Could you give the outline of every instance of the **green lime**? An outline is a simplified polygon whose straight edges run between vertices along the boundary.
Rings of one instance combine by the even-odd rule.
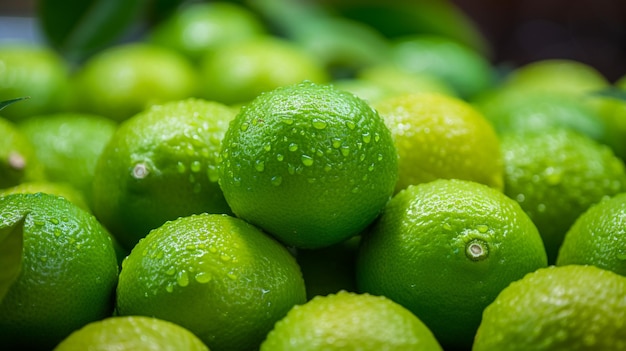
[[[181,53],[195,62],[208,52],[212,52],[222,45],[247,40],[266,33],[265,25],[256,14],[243,5],[227,2],[213,2],[209,3],[186,3],[179,7],[162,22],[155,26],[148,34],[147,41],[154,44],[166,47]]]
[[[187,59],[180,53],[148,43],[134,42],[108,48],[91,57],[78,68],[73,77],[72,83],[76,96],[78,111],[108,117],[117,121],[122,121],[144,110],[153,104],[160,104],[165,102],[187,98],[195,94],[197,87],[197,71]]]
[[[285,317],[278,321],[261,346],[260,351],[327,351],[340,350],[345,351],[392,350],[439,351],[443,350],[430,330],[410,311],[386,297],[340,291],[338,293],[325,296],[318,296],[302,305],[294,306]]]
[[[0,101],[24,97],[31,97],[28,100],[13,104],[2,110],[3,117],[15,122],[36,115],[56,112],[66,109],[69,103],[69,88],[68,79],[70,75],[67,63],[51,48],[41,44],[26,42],[5,42],[0,44]]]
[[[459,98],[435,93],[415,93],[388,97],[373,105],[384,119],[392,134],[399,157],[399,177],[396,187],[396,193],[412,184],[418,184],[442,178],[449,179],[453,178],[470,180],[485,184],[501,190],[503,186],[503,175],[504,171],[499,139],[494,129],[481,113],[472,106]]]
[[[292,306],[306,302],[305,287],[297,261],[286,248],[269,236],[243,220],[226,215],[205,214],[177,218],[155,229],[136,245],[122,265],[117,292],[117,311],[119,315],[145,315],[167,320],[185,327],[199,337],[211,350],[250,350],[258,347],[276,321],[283,317]]]
[[[593,205],[578,217],[566,234],[557,256],[556,265],[563,265],[578,264],[583,265],[593,265],[626,276],[626,238],[624,230],[626,226],[626,193],[621,193]]]
[[[566,129],[554,129],[532,134],[506,134],[501,137],[501,144],[504,156],[505,170],[505,194],[518,202],[536,225],[544,241],[550,264],[554,263],[560,246],[567,231],[577,218],[592,205],[607,197],[626,191],[626,170],[623,162],[613,154],[610,148],[574,131]]]
[[[411,72],[432,74],[447,82],[461,98],[469,98],[485,91],[495,85],[495,73],[489,60],[478,52],[452,39],[441,36],[422,34],[414,34],[392,40],[392,62],[402,68]]]
[[[0,139],[0,189],[11,187],[27,181],[36,181],[45,179],[45,173],[43,164],[37,157],[34,146],[28,138],[19,128],[16,124],[4,118],[0,117],[0,135],[3,135]]]
[[[207,99],[229,104],[246,103],[263,93],[285,85],[295,84],[307,80],[322,84],[330,79],[322,64],[307,54],[305,50],[294,43],[277,37],[267,35],[244,41],[218,47],[215,51],[204,56],[200,63],[201,90],[199,95]]]
[[[505,288],[485,310],[472,350],[477,351],[507,350],[514,351],[585,351],[606,350],[619,351],[626,350],[626,298],[626,278],[615,273],[592,266],[569,265],[569,266],[543,268],[529,274]]]
[[[357,263],[357,282],[359,291],[388,297],[411,311],[426,324],[444,348],[468,349],[480,322],[483,309],[494,300],[500,291],[512,282],[537,269],[547,265],[546,253],[540,235],[530,219],[517,203],[499,191],[485,185],[467,180],[441,179],[410,186],[393,197],[372,229],[362,236]]]
[[[56,195],[64,198],[73,203],[82,209],[88,212],[92,212],[85,198],[83,193],[78,190],[73,186],[71,184],[46,180],[41,180],[39,181],[34,181],[24,182],[14,186],[0,190],[0,195],[3,195],[17,193],[28,193],[33,194],[41,192]]]
[[[236,215],[272,234],[287,245],[303,248],[318,248],[338,243],[361,232],[375,219],[392,194],[397,178],[397,154],[389,131],[378,113],[364,101],[347,92],[335,89],[332,85],[322,85],[307,82],[276,89],[261,95],[244,107],[231,123],[223,141],[220,168],[220,184],[227,201]]]
[[[186,329],[173,323],[155,318],[142,316],[116,316],[89,323],[71,334],[52,350],[55,351],[75,351],[79,350],[102,351],[147,351],[151,350],[174,351],[180,350],[191,351],[210,351],[199,338]]]
[[[0,196],[0,243],[4,254],[11,254],[13,258],[3,270],[17,267],[19,274],[10,285],[6,294],[0,301],[0,344],[3,349],[34,349],[49,350],[72,332],[87,323],[109,316],[113,311],[113,297],[118,275],[118,267],[115,250],[109,234],[92,215],[65,199],[51,194],[38,193],[34,194],[13,194]],[[7,236],[18,240],[6,240]]]
[[[91,207],[92,191],[92,185],[97,161],[102,151],[111,138],[118,125],[112,120],[103,116],[74,113],[59,113],[57,114],[34,116],[18,124],[18,128],[30,141],[34,147],[36,156],[44,166],[47,179],[54,182],[66,182],[82,193],[87,202]]]
[[[231,213],[219,186],[217,166],[221,141],[234,114],[233,110],[220,103],[192,98],[152,106],[123,122],[115,132],[99,157],[93,181],[93,198],[94,212],[101,221],[128,251],[152,229],[178,217],[196,213]]]

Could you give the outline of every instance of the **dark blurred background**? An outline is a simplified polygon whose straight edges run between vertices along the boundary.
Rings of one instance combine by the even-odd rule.
[[[626,0],[449,0],[470,16],[494,48],[490,60],[495,64],[514,67],[537,60],[551,58],[564,58],[577,60],[595,67],[612,82],[626,74]],[[28,20],[16,22],[10,18],[16,16],[29,17],[34,13],[35,0],[0,0],[0,36],[9,29],[23,31],[22,36],[36,40],[40,38]]]

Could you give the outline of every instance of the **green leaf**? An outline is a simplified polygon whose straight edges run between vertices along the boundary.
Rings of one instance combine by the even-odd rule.
[[[626,90],[620,89],[615,87],[611,87],[609,88],[608,88],[592,92],[592,95],[602,97],[615,99],[623,101],[626,101]]]
[[[16,281],[20,274],[22,266],[23,246],[23,232],[25,215],[16,221],[6,226],[0,226],[0,301],[2,301],[14,282]]]
[[[19,101],[31,98],[29,97],[21,97],[13,99],[10,100],[0,101],[0,110],[1,110],[10,105],[18,101]]]
[[[128,33],[131,26],[137,21],[146,1],[140,0],[39,0],[37,6],[40,25],[46,39],[52,46],[73,61],[79,61],[115,42],[123,35]]]

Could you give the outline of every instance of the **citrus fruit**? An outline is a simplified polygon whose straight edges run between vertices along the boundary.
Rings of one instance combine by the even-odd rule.
[[[134,42],[110,47],[92,56],[78,68],[73,76],[72,85],[76,95],[77,105],[76,109],[82,112],[104,116],[118,121],[122,121],[142,111],[153,104],[159,104],[174,100],[183,99],[195,95],[197,86],[197,71],[188,60],[180,53],[155,45],[139,42]]]
[[[586,100],[568,93],[548,91],[528,91],[513,89],[497,89],[471,102],[492,124],[499,134],[508,133],[535,133],[554,128],[570,128],[600,142],[605,142],[609,139],[607,127],[597,112],[591,105],[590,99]]]
[[[187,3],[179,7],[162,22],[158,23],[148,34],[147,41],[154,44],[166,47],[181,53],[195,62],[208,52],[213,51],[221,45],[249,39],[266,33],[265,26],[255,13],[240,4],[225,2],[214,2],[210,3]]]
[[[218,184],[217,165],[221,140],[235,114],[229,107],[216,102],[190,98],[153,106],[123,122],[118,128],[100,155],[95,171],[93,189],[94,212],[98,218],[112,233],[126,249],[130,250],[139,239],[166,221],[189,214],[206,212],[217,213],[231,213]]]
[[[193,333],[182,327],[170,322],[155,318],[143,316],[116,316],[89,323],[71,334],[55,347],[53,351],[74,351],[79,350],[102,351],[138,351],[145,350],[178,351],[182,350],[191,351],[206,351],[210,350]]]
[[[96,164],[99,156],[117,128],[117,124],[112,120],[103,116],[75,113],[60,113],[34,116],[18,124],[18,128],[30,141],[34,147],[36,156],[40,160],[44,167],[47,179],[54,182],[66,182],[82,193],[87,202],[91,205],[92,186]]]
[[[395,190],[397,192],[412,184],[418,184],[441,178],[451,178],[471,180],[488,185],[501,190],[503,186],[503,164],[499,139],[494,129],[481,113],[472,106],[459,98],[435,93],[414,93],[389,97],[373,104],[383,118],[392,135],[399,157],[399,177]]]
[[[56,195],[64,198],[73,203],[82,209],[88,212],[92,212],[83,194],[73,186],[67,183],[57,182],[46,180],[40,180],[38,181],[33,181],[23,182],[14,186],[0,190],[0,196],[3,195],[17,193],[29,193],[33,194],[41,192]]]
[[[348,351],[365,350],[413,350],[436,351],[442,349],[430,330],[410,311],[386,297],[340,291],[326,296],[318,296],[304,304],[295,306],[278,322],[261,345],[260,351],[321,351],[344,350]]]
[[[283,317],[293,305],[306,302],[305,288],[299,267],[290,252],[278,242],[252,225],[240,219],[226,215],[205,214],[177,218],[152,231],[136,245],[122,265],[117,292],[117,311],[119,315],[141,315],[152,316],[173,322],[187,328],[201,339],[211,350],[250,350],[258,346],[277,320]]]
[[[69,68],[64,60],[50,47],[40,44],[28,42],[5,42],[0,44],[0,101],[24,97],[31,97],[28,100],[9,106],[2,110],[2,116],[12,121],[16,122],[34,115],[56,112],[68,108],[69,98]]]
[[[201,84],[199,95],[205,99],[218,101],[227,104],[246,103],[262,93],[286,85],[299,83],[305,80],[321,83],[328,81],[328,74],[322,64],[307,54],[302,47],[298,47],[295,43],[276,37],[267,35],[244,41],[218,47],[215,51],[204,56],[199,64]]]
[[[332,86],[306,82],[299,84],[282,87],[261,95],[244,107],[231,123],[223,139],[220,166],[220,184],[226,199],[235,214],[273,235],[287,245],[303,248],[318,248],[338,243],[359,233],[375,219],[392,194],[397,178],[397,154],[389,131],[378,113],[364,101],[347,92],[336,89]]]
[[[300,249],[296,251],[296,259],[301,269],[307,292],[307,300],[319,295],[327,295],[331,293],[336,293],[342,290],[351,291],[356,291],[355,268],[357,251],[360,240],[360,236],[354,236],[354,237],[334,245],[317,249]]]
[[[598,113],[607,126],[607,139],[606,143],[611,147],[617,156],[626,161],[626,143],[622,142],[626,139],[626,75],[622,78],[617,80],[613,86],[608,89],[615,89],[614,91],[623,94],[620,96],[609,96],[595,95],[594,100],[598,110]]]
[[[621,193],[593,205],[578,217],[566,234],[558,253],[556,264],[561,265],[577,264],[584,265],[594,265],[614,272],[626,276],[626,237],[624,229],[626,225],[626,193]]]
[[[451,96],[455,96],[456,92],[449,83],[437,76],[428,72],[413,72],[394,65],[384,64],[365,68],[359,71],[356,76],[361,79],[379,84],[385,88],[390,90],[394,95],[398,95],[408,93],[420,93],[424,92],[431,93],[438,93]]]
[[[470,346],[481,319],[482,310],[511,282],[521,278],[527,273],[547,265],[546,253],[537,229],[518,204],[499,191],[485,185],[467,180],[440,179],[417,185],[411,185],[394,196],[372,228],[362,236],[357,262],[357,283],[359,291],[388,297],[411,311],[426,324],[444,348],[456,348],[465,349]]]
[[[606,78],[597,70],[593,67],[584,63],[575,60],[565,59],[545,59],[532,62],[516,68],[505,77],[502,85],[508,89],[514,89],[520,91],[533,90],[557,92],[562,92],[579,95],[605,88],[610,84]]]
[[[13,255],[13,259],[2,270],[16,268],[19,272],[0,301],[0,343],[3,349],[51,349],[74,330],[87,323],[109,316],[113,311],[113,296],[118,274],[118,266],[113,245],[108,233],[92,215],[65,199],[51,194],[38,193],[34,194],[13,194],[0,196],[0,233],[3,255]],[[6,240],[7,236],[18,240]]]
[[[517,134],[509,133],[501,136],[501,146],[503,151],[505,167],[505,194],[518,202],[536,225],[543,239],[550,263],[554,263],[560,246],[567,231],[574,222],[587,208],[605,198],[626,191],[626,171],[623,162],[613,154],[610,148],[572,130],[559,128],[544,131],[539,133]]]
[[[0,189],[14,186],[23,182],[30,181],[41,180],[45,179],[45,173],[43,165],[36,155],[35,148],[26,135],[21,132],[16,124],[4,118],[0,117],[0,135],[3,135],[0,139]]]
[[[489,61],[480,53],[452,39],[441,36],[422,34],[415,34],[397,38],[392,41],[391,56],[391,62],[398,66],[411,72],[421,72],[435,75],[452,86],[456,93],[463,98],[470,98],[494,86],[495,82],[495,74]]]
[[[626,325],[624,321],[626,317],[626,278],[609,271],[592,266],[571,265],[559,267],[552,266],[535,271],[506,287],[486,309],[473,346],[472,351],[508,350],[515,351],[519,350],[556,351],[626,350]]]

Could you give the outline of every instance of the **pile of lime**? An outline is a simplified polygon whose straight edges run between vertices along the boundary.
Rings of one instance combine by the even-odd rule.
[[[0,350],[312,350],[413,350],[436,351],[539,350],[626,350],[626,146],[626,76],[612,83],[590,65],[567,59],[542,60],[505,71],[489,56],[488,44],[461,11],[444,0],[415,3],[326,1],[318,4],[276,0],[264,2],[182,2],[134,38],[97,49],[79,63],[47,44],[0,44],[0,244]],[[449,25],[434,25],[431,16]]]

